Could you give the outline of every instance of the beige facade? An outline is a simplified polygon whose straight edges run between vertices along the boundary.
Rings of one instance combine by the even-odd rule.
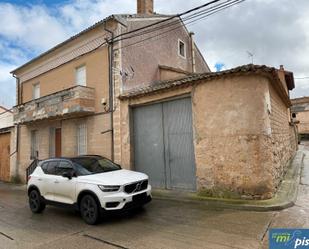
[[[300,98],[292,99],[292,112],[294,113],[295,117],[294,119],[297,120],[298,124],[297,123],[298,133],[302,136],[307,136],[309,133],[309,97],[304,97]]]
[[[196,178],[198,191],[204,194],[215,196],[253,198],[269,198],[273,196],[289,161],[294,155],[296,148],[296,139],[293,125],[289,125],[289,101],[287,93],[277,85],[286,83],[280,81],[278,76],[273,76],[272,72],[277,72],[274,68],[270,74],[265,68],[251,67],[240,68],[223,73],[199,76],[177,81],[164,82],[153,88],[146,88],[122,95],[122,112],[121,116],[122,122],[121,132],[122,142],[122,165],[134,169],[132,130],[130,126],[130,118],[131,108],[143,105],[185,96],[191,96],[192,102],[193,129],[194,135],[194,151],[196,167]]]
[[[71,42],[71,46],[61,47],[50,55],[21,69],[20,78],[32,71],[40,70],[41,64],[47,63],[45,72],[41,74],[37,71],[38,76],[31,78],[20,83],[20,103],[15,110],[15,122],[19,124],[20,133],[19,140],[18,163],[15,175],[25,182],[25,173],[27,168],[33,160],[32,150],[34,150],[38,159],[44,159],[56,156],[56,150],[60,151],[62,156],[75,156],[79,154],[78,149],[78,136],[79,126],[82,124],[85,130],[83,137],[85,141],[83,154],[99,154],[111,158],[111,131],[111,116],[108,110],[108,106],[101,103],[108,103],[109,97],[109,74],[108,47],[104,46],[91,52],[87,51],[84,55],[75,57],[74,59],[64,63],[50,70],[49,68],[52,64],[57,62],[59,54],[64,56],[63,61],[67,57],[66,53],[78,53],[79,48],[83,46],[85,40],[89,42],[93,40],[106,35],[102,29],[98,28],[85,34],[80,38]],[[76,69],[82,66],[85,67],[86,75],[86,82],[85,86],[78,86],[76,80]],[[38,99],[34,99],[33,92],[34,86],[39,84],[40,94]],[[60,142],[56,140],[55,133],[56,128],[60,131]],[[32,133],[36,132],[35,150],[33,149]]]
[[[14,109],[14,119],[19,128],[19,136],[17,142],[19,146],[17,164],[14,174],[25,181],[25,174],[26,170],[34,158],[43,159],[56,156],[75,156],[81,154],[97,154],[105,156],[121,163],[121,149],[120,118],[121,106],[118,97],[126,89],[142,85],[150,85],[163,78],[175,78],[192,72],[192,54],[190,35],[183,24],[179,21],[178,31],[169,34],[165,39],[158,41],[148,41],[143,49],[139,46],[132,46],[125,48],[133,41],[107,43],[106,39],[111,39],[111,31],[115,37],[122,33],[131,31],[136,28],[168,18],[168,16],[154,14],[150,15],[117,15],[111,16],[97,23],[17,69],[12,72],[17,79],[17,105]],[[195,46],[196,54],[196,69],[204,71],[210,71],[206,63]],[[186,58],[181,58],[178,53],[178,40],[185,41]],[[167,40],[172,40],[174,44],[170,47],[163,47]],[[161,67],[169,68],[169,72],[162,72]],[[139,38],[144,39],[154,34],[150,33]],[[109,65],[112,58],[113,64]]]

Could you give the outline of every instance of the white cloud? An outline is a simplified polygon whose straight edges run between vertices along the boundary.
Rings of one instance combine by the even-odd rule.
[[[22,48],[33,49],[34,54],[46,49],[47,49],[66,38],[69,33],[69,29],[62,25],[61,20],[58,20],[57,17],[52,15],[46,7],[42,6],[18,6],[7,3],[2,3],[0,6],[0,35],[11,41]]]
[[[10,107],[14,105],[15,105],[15,95],[16,93],[15,82],[14,78],[12,81],[12,76],[7,72],[9,72],[15,68],[16,68],[16,65],[9,64],[3,63],[0,62],[0,105]]]
[[[195,32],[197,42],[210,67],[214,69],[215,64],[219,62],[224,63],[228,68],[248,63],[252,60],[248,57],[246,50],[254,53],[254,64],[265,64],[277,67],[281,64],[285,64],[285,68],[294,72],[295,77],[308,76],[309,60],[305,55],[309,54],[309,15],[309,1],[303,0],[294,1],[286,0],[279,1],[273,0],[262,0],[248,1],[221,12],[193,25],[189,25],[189,29]],[[45,5],[16,5],[8,3],[0,3],[0,104],[3,91],[13,99],[15,94],[15,80],[9,75],[9,71],[15,66],[19,66],[36,55],[50,48],[63,40],[111,14],[126,13],[136,13],[136,0],[72,0],[49,7]],[[155,0],[155,11],[163,14],[179,13],[205,3],[203,0],[186,1],[182,0],[167,1],[163,0]],[[309,95],[309,80],[296,80],[297,89],[292,92],[292,96]],[[12,105],[11,100],[7,100],[7,105]]]

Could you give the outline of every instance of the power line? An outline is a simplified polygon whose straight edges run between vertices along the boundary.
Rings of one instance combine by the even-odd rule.
[[[167,22],[177,17],[181,17],[181,16],[189,14],[195,11],[196,11],[223,0],[214,0],[207,3],[194,8],[184,12],[180,14],[174,15],[169,18],[159,21],[155,23],[150,24],[137,29],[120,34],[119,35],[114,37],[114,39],[111,38],[101,43],[90,51],[86,52],[78,57],[83,56],[89,54],[103,46],[115,41],[118,37],[125,36],[132,33],[137,32],[162,23]],[[193,15],[201,13],[203,10],[197,13],[189,15],[188,17],[192,16]],[[225,2],[226,3],[231,1],[233,0],[229,0]],[[220,3],[223,4],[225,4],[224,3]],[[219,5],[214,6],[215,7]],[[179,22],[179,20],[176,21]],[[158,28],[161,29],[161,27]]]
[[[154,23],[150,26],[150,25],[145,26],[145,27],[149,27],[156,26],[164,22],[171,21],[166,24],[162,25],[158,27],[154,27],[150,29],[140,32],[139,33],[138,31],[142,28],[134,30],[132,32],[138,32],[135,34],[130,36],[117,39],[116,40],[117,37],[114,38],[113,42],[116,42],[133,38],[140,36],[157,31],[163,29],[177,25],[178,25],[180,20],[184,23],[192,19],[199,17],[203,18],[207,14],[224,8],[225,7],[229,7],[233,5],[233,4],[237,4],[238,2],[242,2],[242,0],[228,0],[226,1],[218,4],[214,6],[192,14],[179,20],[179,19],[173,21],[172,22],[170,18]],[[175,17],[171,18],[174,19]],[[131,32],[126,33],[128,34]],[[180,16],[182,15],[181,13]]]
[[[114,37],[114,39],[133,33],[138,31],[143,30],[148,28],[162,23],[167,22],[177,17],[181,17],[182,16],[206,7],[217,2],[222,1],[220,0],[214,0],[207,3],[194,8],[187,11],[180,13],[182,14],[177,14],[172,16],[168,18],[157,22],[152,24],[147,25],[137,29],[120,34]]]
[[[309,76],[304,76],[306,77],[294,77],[294,79],[301,80],[305,79],[309,79]]]
[[[191,20],[191,21],[187,23],[183,23],[187,26],[195,24],[196,22],[204,19],[208,17],[232,6],[240,3],[245,1],[247,0],[236,0],[226,6],[216,10],[217,11],[212,11],[206,15],[203,16],[198,18],[199,19]],[[166,33],[176,30],[180,28],[183,28],[183,25],[180,24],[178,20],[178,22],[179,26],[172,29],[170,29],[150,37],[148,37],[146,38],[133,43],[120,47],[121,49],[136,45],[137,44],[144,42],[151,39],[156,38]],[[164,37],[160,37],[162,38],[166,37],[165,35]],[[157,39],[155,40],[160,40],[158,39]]]

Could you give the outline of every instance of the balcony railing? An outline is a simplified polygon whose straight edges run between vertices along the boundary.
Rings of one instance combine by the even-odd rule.
[[[76,86],[71,88],[67,89],[48,95],[42,97],[25,103],[14,107],[14,123],[19,124],[27,123],[41,120],[50,119],[71,117],[75,117],[83,116],[91,114],[95,112],[95,90],[92,88],[81,86]]]

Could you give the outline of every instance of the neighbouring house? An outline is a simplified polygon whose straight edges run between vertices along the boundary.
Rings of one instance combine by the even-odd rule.
[[[84,154],[98,154],[103,155],[119,163],[125,168],[144,172],[149,175],[151,184],[156,188],[183,190],[215,196],[267,199],[273,196],[297,147],[294,123],[291,120],[289,91],[294,88],[293,74],[282,67],[278,69],[264,66],[247,65],[221,72],[211,73],[203,57],[194,43],[193,34],[188,31],[180,18],[153,13],[153,0],[138,0],[138,13],[133,15],[113,15],[101,21],[48,51],[12,72],[17,79],[17,105],[14,109],[14,117],[18,132],[18,175],[25,179],[25,172],[32,160],[58,156],[72,156]],[[149,27],[143,31],[131,32],[145,26]],[[159,21],[159,26],[149,26]],[[160,22],[168,19],[168,24]]]
[[[141,87],[124,93],[120,96],[121,102],[121,138],[122,164],[129,168],[145,172],[151,176],[152,185],[158,188],[179,189],[195,191],[212,196],[267,199],[273,196],[297,148],[295,127],[291,121],[289,91],[294,88],[293,74],[281,68],[277,69],[264,66],[247,65],[229,70],[215,73],[206,73],[191,75],[181,79],[162,81],[153,86]]]
[[[16,131],[13,122],[13,115],[12,111],[0,105],[0,181],[8,182],[15,179],[10,178],[14,175],[14,171],[16,164]]]
[[[138,14],[112,15],[88,28],[11,72],[17,79],[17,104],[14,108],[14,121],[19,132],[18,143],[18,160],[17,175],[25,181],[26,170],[34,159],[43,159],[51,157],[72,156],[87,154],[101,154],[121,164],[121,136],[120,103],[117,97],[125,91],[142,86],[153,85],[157,81],[181,77],[194,73],[210,72],[206,62],[193,41],[193,34],[189,32],[180,18],[157,14],[153,12],[153,0],[137,0]],[[126,34],[138,28],[162,21],[167,19],[168,21],[154,27],[150,27],[144,32]],[[173,30],[170,30],[172,24]]]
[[[291,109],[293,117],[297,122],[298,133],[300,136],[300,138],[307,139],[309,138],[309,97],[303,97],[299,98],[296,98],[291,100],[292,104],[292,108]]]

